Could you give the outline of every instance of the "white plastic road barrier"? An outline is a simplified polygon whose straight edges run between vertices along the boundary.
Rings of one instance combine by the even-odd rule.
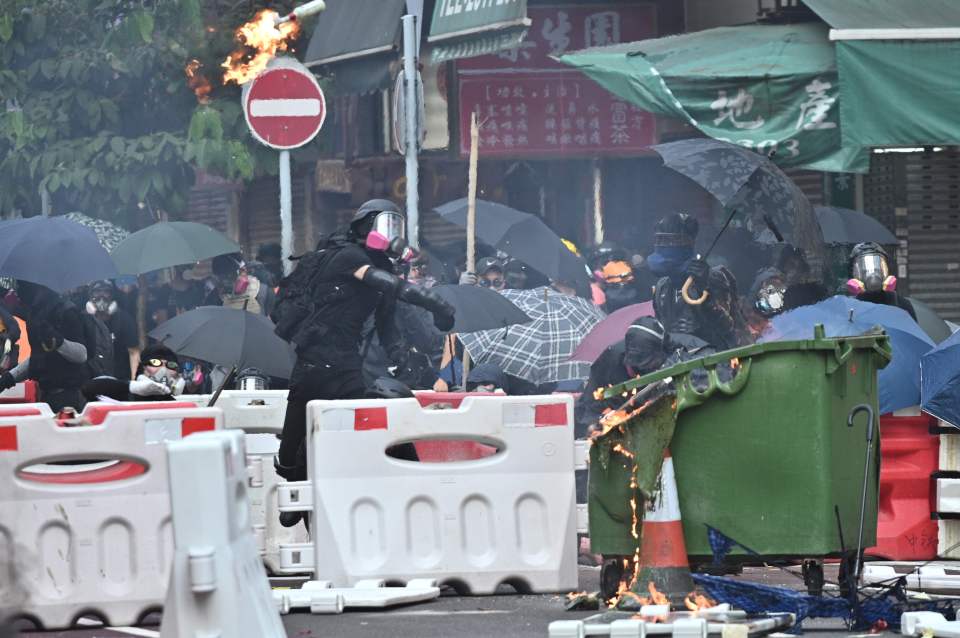
[[[577,440],[574,442],[575,448],[575,471],[578,485],[588,485],[589,448],[591,442],[587,440]],[[588,503],[582,499],[578,497],[576,506],[577,510],[577,530],[578,534],[589,534],[589,526]]]
[[[906,585],[907,589],[930,592],[956,594],[960,593],[960,567],[955,563],[945,562],[937,563],[903,562],[893,561],[889,562],[873,562],[865,563],[863,568],[862,581],[863,585],[878,584],[886,584],[901,576],[906,577]]]
[[[248,481],[248,496],[250,501],[251,521],[258,549],[269,572],[273,574],[292,574],[312,571],[312,562],[292,561],[292,552],[282,553],[281,547],[303,547],[310,539],[303,524],[288,529],[280,525],[277,495],[277,486],[285,481],[275,473],[273,460],[279,448],[278,434],[282,431],[287,402],[288,390],[261,390],[257,391],[225,390],[214,404],[224,412],[225,429],[239,429],[246,433]],[[203,405],[208,403],[212,395],[190,395],[181,398]]]
[[[934,636],[938,638],[960,638],[960,621],[948,621],[941,613],[920,611],[918,612],[906,612],[901,615],[901,634],[905,636]]]
[[[313,485],[281,484],[281,509],[313,510],[311,529],[314,545],[315,577],[342,587],[373,577],[402,582],[430,577],[476,594],[491,594],[504,581],[537,592],[567,591],[578,588],[572,396],[548,395],[544,396],[469,396],[456,409],[423,409],[416,399],[340,401],[315,401],[308,404],[308,463]],[[481,459],[443,463],[424,463],[395,459],[385,452],[393,445],[424,439],[469,439],[496,447],[499,452]],[[301,508],[292,504],[299,497]]]
[[[226,431],[202,434],[168,445],[170,499],[172,506],[174,541],[173,561],[160,632],[161,638],[201,638],[230,637],[285,638],[286,634],[274,604],[267,575],[257,552],[251,527],[246,491],[244,436],[239,430]]]
[[[172,549],[165,441],[222,426],[222,415],[215,409],[150,403],[117,405],[89,404],[82,417],[88,425],[64,428],[50,413],[8,418],[1,415],[14,406],[0,407],[0,556],[16,558],[17,579],[0,578],[0,608],[19,609],[21,614],[48,629],[70,627],[80,615],[95,614],[112,626],[134,625],[146,613],[162,606]],[[90,462],[69,466],[50,463],[69,460]]]
[[[795,615],[787,613],[748,617],[743,611],[735,611],[712,613],[707,609],[694,614],[689,612],[671,612],[665,621],[651,622],[622,613],[624,618],[611,620],[603,613],[580,620],[563,620],[551,622],[548,630],[550,638],[583,638],[595,636],[608,636],[612,638],[641,638],[656,635],[678,638],[705,638],[709,635],[719,635],[723,638],[739,638],[758,635],[767,635],[774,631],[790,628],[795,622]],[[943,638],[960,638],[951,636]]]
[[[0,404],[17,403],[36,403],[38,394],[36,381],[27,381],[18,384],[0,393]]]
[[[941,478],[936,480],[936,512],[941,513],[960,513],[960,479],[949,479]]]
[[[295,609],[308,609],[315,614],[341,614],[345,608],[384,608],[397,605],[428,601],[439,597],[441,591],[435,580],[425,579],[417,579],[409,582],[404,587],[387,587],[384,580],[361,581],[351,588],[334,588],[329,581],[308,581],[299,589],[277,589],[273,591],[274,600],[281,614],[286,614]]]

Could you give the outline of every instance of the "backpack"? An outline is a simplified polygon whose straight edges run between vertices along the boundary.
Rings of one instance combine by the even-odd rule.
[[[294,270],[280,281],[270,316],[275,325],[275,333],[282,339],[298,346],[307,345],[321,327],[315,325],[314,319],[324,306],[346,295],[346,290],[341,286],[329,286],[327,290],[321,290],[318,283],[328,261],[341,248],[345,245],[347,240],[341,236],[322,237],[316,249],[299,257],[291,259],[297,262]]]
[[[87,366],[91,377],[106,376],[115,376],[114,363],[114,348],[112,332],[106,324],[94,315],[83,312],[84,332],[87,350]]]

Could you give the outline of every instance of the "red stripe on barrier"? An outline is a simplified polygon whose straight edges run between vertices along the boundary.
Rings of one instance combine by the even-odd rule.
[[[147,470],[142,464],[130,461],[122,461],[114,465],[94,470],[59,473],[50,473],[21,472],[17,475],[24,480],[41,483],[56,484],[83,484],[104,483],[132,478],[144,474]]]
[[[216,420],[212,417],[192,417],[182,419],[181,432],[182,437],[186,437],[197,432],[214,430],[216,425]]]
[[[0,426],[0,451],[18,451],[17,426],[13,425],[8,426]]]
[[[387,410],[384,406],[377,408],[359,408],[355,410],[354,425],[354,430],[359,431],[383,429],[387,429],[388,423]]]
[[[163,410],[189,408],[196,408],[197,404],[190,402],[167,402],[159,401],[150,403],[116,404],[97,404],[88,406],[83,415],[86,422],[92,425],[101,425],[106,419],[109,414],[115,412],[124,412],[148,410]]]
[[[560,403],[555,404],[545,404],[535,406],[535,415],[534,422],[536,427],[564,426],[568,425],[566,404]]]
[[[41,411],[36,408],[0,408],[0,417],[34,416],[41,416]]]

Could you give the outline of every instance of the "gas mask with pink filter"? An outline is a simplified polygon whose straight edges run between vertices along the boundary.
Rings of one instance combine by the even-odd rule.
[[[852,277],[847,282],[848,291],[855,296],[865,293],[876,292],[892,292],[896,290],[897,278],[890,273],[885,251],[874,243],[857,244],[854,249],[851,263]]]
[[[368,250],[383,252],[392,259],[402,262],[409,262],[415,257],[415,253],[408,245],[405,238],[405,219],[401,213],[390,211],[383,211],[378,213],[374,219],[371,229],[365,238],[365,245]]]

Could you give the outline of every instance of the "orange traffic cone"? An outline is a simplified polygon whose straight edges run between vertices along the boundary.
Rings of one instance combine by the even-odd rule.
[[[682,606],[684,599],[694,588],[689,566],[682,525],[678,493],[672,459],[669,450],[665,450],[661,474],[660,489],[653,504],[653,510],[646,510],[642,525],[640,559],[637,581],[633,587],[643,596],[653,583],[654,588],[668,597],[673,605]]]

